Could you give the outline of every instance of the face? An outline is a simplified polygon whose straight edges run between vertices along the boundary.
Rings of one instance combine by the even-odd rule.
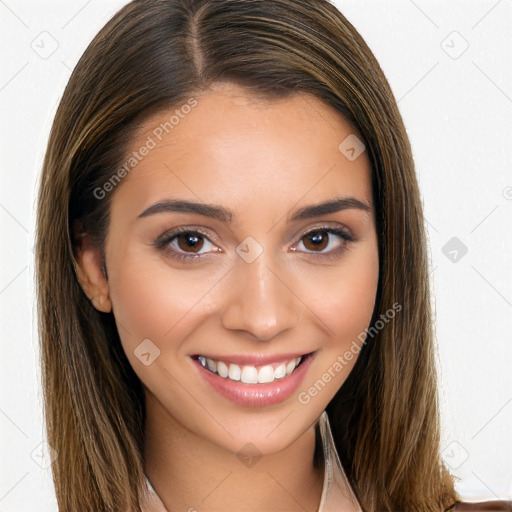
[[[126,355],[145,388],[148,406],[158,409],[174,423],[235,453],[250,440],[262,454],[278,452],[293,442],[315,422],[349,374],[357,358],[360,335],[369,324],[374,307],[378,281],[378,249],[372,205],[371,173],[366,151],[358,155],[340,143],[356,132],[341,115],[312,96],[298,94],[282,100],[260,101],[233,85],[218,84],[180,109],[161,112],[145,122],[129,152],[138,151],[137,163],[117,186],[112,199],[110,223],[105,252],[108,280],[104,283]]]

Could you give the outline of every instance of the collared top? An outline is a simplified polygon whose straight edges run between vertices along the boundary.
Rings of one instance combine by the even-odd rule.
[[[349,483],[340,461],[333,439],[327,412],[323,411],[318,423],[320,430],[320,434],[322,441],[324,465],[324,478],[321,499],[318,512],[337,512],[348,510],[355,512],[362,512],[362,508],[355,495]],[[145,500],[142,507],[141,512],[168,512],[158,495],[149,481],[146,476],[147,491]]]

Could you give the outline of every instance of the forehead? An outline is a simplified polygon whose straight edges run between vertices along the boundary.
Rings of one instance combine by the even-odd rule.
[[[349,159],[343,151],[345,142],[359,136],[353,126],[338,112],[314,96],[299,93],[277,100],[260,99],[240,87],[229,84],[218,84],[210,90],[192,96],[181,104],[154,114],[140,126],[136,138],[127,151],[126,162],[130,157],[134,163],[116,192],[117,201],[127,202],[140,213],[144,207],[168,196],[177,196],[221,204],[231,204],[235,208],[260,208],[265,201],[274,208],[281,203],[296,203],[303,197],[324,199],[328,196],[353,195],[371,202],[371,179],[369,162],[364,151],[355,159]]]

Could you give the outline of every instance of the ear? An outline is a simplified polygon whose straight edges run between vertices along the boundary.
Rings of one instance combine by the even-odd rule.
[[[74,222],[73,232],[75,243],[77,248],[77,252],[75,268],[79,281],[85,293],[91,301],[96,309],[102,312],[107,313],[111,312],[112,306],[109,294],[107,277],[103,271],[103,265],[100,248],[94,243],[90,234],[86,231],[82,222],[78,220]]]

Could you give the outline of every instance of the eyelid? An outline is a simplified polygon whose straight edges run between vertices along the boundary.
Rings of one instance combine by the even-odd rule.
[[[194,226],[182,226],[170,229],[159,235],[152,245],[163,251],[172,252],[171,257],[180,260],[189,260],[201,259],[212,253],[224,251],[222,249],[205,253],[192,253],[180,252],[173,249],[167,249],[166,246],[175,238],[181,234],[186,233],[197,233],[207,239],[213,244],[215,243],[205,228]],[[345,226],[338,223],[324,223],[317,224],[300,231],[297,241],[293,243],[292,247],[303,240],[302,239],[312,233],[323,231],[327,231],[330,235],[336,235],[344,241],[343,246],[327,252],[305,251],[304,254],[327,258],[331,256],[335,257],[337,253],[346,249],[347,244],[356,240],[349,229]],[[295,252],[302,252],[295,249],[291,249]]]
[[[306,230],[300,232],[302,233],[301,238],[308,235],[309,233],[318,231],[327,230],[332,230],[339,231],[346,235],[352,239],[355,240],[351,230],[344,225],[336,222],[328,223],[315,224],[310,228],[306,228]]]
[[[211,235],[203,228],[195,226],[182,226],[174,228],[164,231],[161,235],[160,234],[152,244],[157,246],[158,245],[166,242],[170,239],[180,234],[185,233],[198,233],[213,242],[211,239]]]

